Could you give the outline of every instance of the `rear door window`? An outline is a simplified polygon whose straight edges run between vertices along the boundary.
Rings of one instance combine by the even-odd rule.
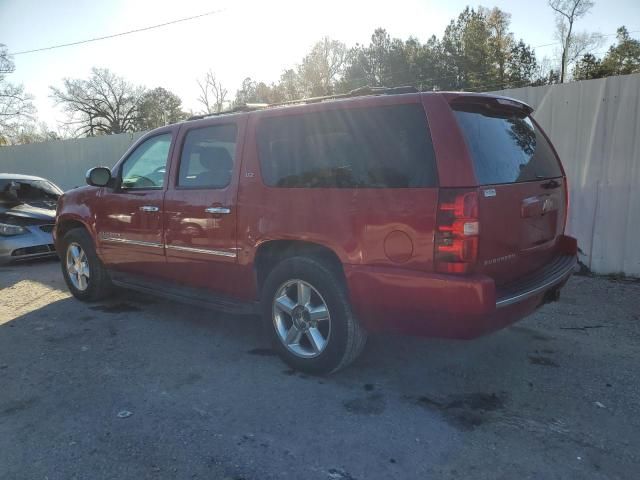
[[[548,141],[528,116],[504,112],[500,113],[476,106],[457,105],[454,111],[473,159],[476,176],[480,185],[514,183],[532,181],[560,177],[562,173],[559,163]]]
[[[435,186],[437,182],[435,159],[425,114],[421,104],[403,105],[334,110],[297,115],[265,118],[258,127],[258,140],[262,175],[266,184],[273,187],[306,188],[414,188]]]
[[[189,188],[213,189],[226,187],[231,181],[236,145],[237,127],[233,124],[227,124],[194,129],[190,130],[185,138],[181,155],[178,182],[178,187]]]

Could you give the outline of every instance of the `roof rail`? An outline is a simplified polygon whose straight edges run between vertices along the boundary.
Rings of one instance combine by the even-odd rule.
[[[364,86],[347,92],[347,93],[323,96],[305,98],[286,101],[273,103],[248,103],[237,106],[229,110],[213,113],[194,115],[186,120],[195,120],[227,114],[260,110],[266,108],[290,105],[318,103],[323,101],[330,100],[373,95],[391,95],[398,94],[419,93],[418,89],[412,86],[388,87],[378,87]]]
[[[245,104],[236,106],[231,109],[218,112],[209,113],[190,116],[192,117],[187,118],[187,121],[196,120],[223,115],[242,112],[247,112],[262,109],[271,105],[264,103],[247,103]]]
[[[388,87],[378,87],[364,86],[342,94],[338,94],[325,96],[311,97],[274,103],[267,105],[270,107],[298,104],[303,104],[316,103],[328,100],[347,98],[372,95],[389,95],[396,94],[417,93],[420,91],[412,86]]]

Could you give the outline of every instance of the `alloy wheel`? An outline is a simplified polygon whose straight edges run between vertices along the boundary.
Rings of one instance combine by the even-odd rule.
[[[327,304],[316,288],[307,282],[297,279],[286,281],[279,287],[274,295],[272,312],[273,322],[279,339],[288,351],[301,358],[311,358],[316,357],[322,353],[328,344],[331,333],[331,319]]]
[[[81,291],[85,291],[88,287],[90,276],[90,270],[87,256],[82,248],[79,244],[74,242],[67,247],[66,258],[66,266],[70,281],[77,290]]]

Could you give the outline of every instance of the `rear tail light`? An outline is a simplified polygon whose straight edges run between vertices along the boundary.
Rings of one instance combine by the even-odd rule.
[[[435,238],[435,263],[436,271],[443,273],[467,273],[476,262],[478,254],[478,237],[480,229],[478,217],[478,194],[476,190],[449,189],[441,189],[440,192],[437,216],[437,226]]]

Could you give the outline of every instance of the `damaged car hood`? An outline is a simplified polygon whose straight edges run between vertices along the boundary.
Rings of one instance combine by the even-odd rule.
[[[22,219],[29,220],[37,220],[54,223],[55,219],[55,209],[50,209],[32,206],[28,204],[21,204],[13,206],[4,206],[0,203],[0,218],[4,218],[7,219],[12,218],[18,221]]]

